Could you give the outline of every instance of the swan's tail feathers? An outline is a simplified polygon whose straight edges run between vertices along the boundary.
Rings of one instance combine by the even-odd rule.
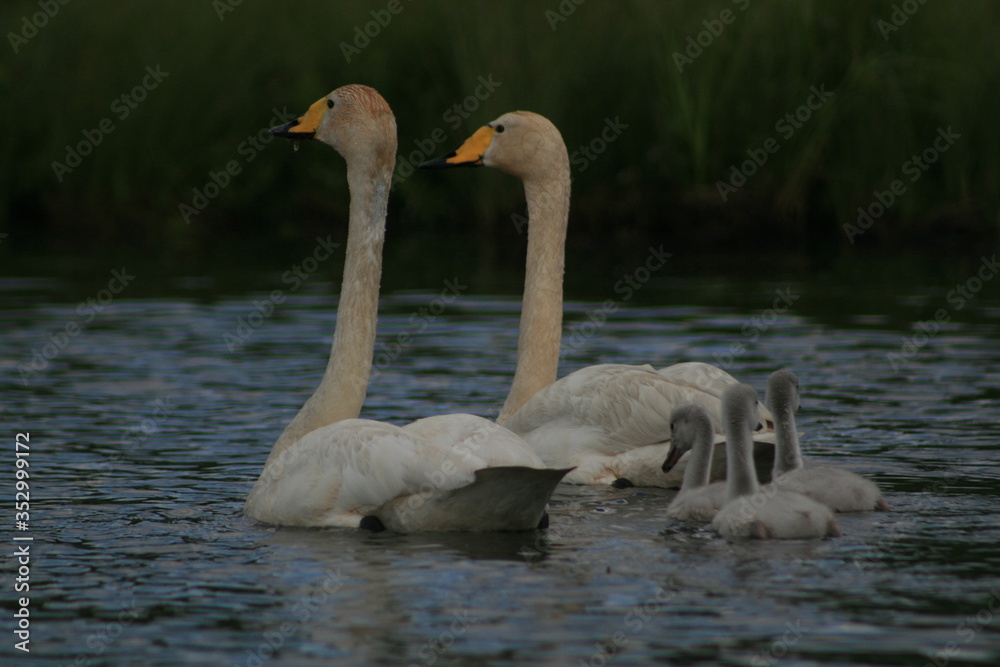
[[[835,519],[832,517],[828,520],[826,536],[829,537],[841,537],[843,533]]]
[[[547,504],[555,488],[565,475],[572,469],[540,469],[518,466],[501,466],[479,469],[474,472],[475,479],[465,486],[425,498],[421,506],[415,507],[411,504],[395,504],[379,512],[379,517],[388,528],[407,532],[426,531],[515,531],[536,529],[542,524]]]

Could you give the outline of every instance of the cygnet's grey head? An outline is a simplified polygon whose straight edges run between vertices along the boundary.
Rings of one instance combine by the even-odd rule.
[[[790,411],[790,415],[796,413],[800,405],[799,388],[799,382],[797,376],[790,369],[782,369],[772,373],[769,377],[766,385],[765,402],[768,409],[778,418],[779,413],[783,415]]]
[[[686,452],[706,441],[711,446],[714,433],[714,429],[709,414],[703,406],[693,402],[686,402],[674,408],[670,417],[671,443],[667,453],[667,457],[662,466],[663,472],[669,472]]]

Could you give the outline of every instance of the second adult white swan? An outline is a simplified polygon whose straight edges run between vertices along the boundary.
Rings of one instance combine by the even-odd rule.
[[[686,364],[683,372],[672,374],[669,368],[658,371],[647,365],[604,364],[587,367],[556,380],[561,338],[564,260],[570,196],[569,160],[565,144],[557,128],[545,117],[525,110],[505,114],[477,131],[456,151],[420,166],[424,168],[491,166],[521,179],[525,190],[529,216],[526,272],[516,368],[510,392],[497,421],[524,439],[550,467],[576,467],[564,480],[576,484],[603,484],[677,487],[681,481],[684,463],[665,474],[661,469],[669,444],[671,408],[689,400],[701,404],[721,424],[719,382],[726,385],[738,382],[724,371],[704,364]],[[766,409],[760,406],[763,417],[754,441],[774,443]],[[725,441],[721,428],[715,432],[717,446]],[[705,379],[712,387],[699,386],[697,378]],[[698,373],[696,366],[711,369]],[[763,445],[770,453],[774,445]]]

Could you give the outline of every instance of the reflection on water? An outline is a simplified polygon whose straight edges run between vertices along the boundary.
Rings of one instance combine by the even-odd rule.
[[[923,294],[901,296],[883,315],[821,285],[798,285],[800,301],[763,327],[750,324],[772,303],[775,284],[742,285],[740,304],[625,308],[563,350],[562,373],[591,363],[719,360],[759,389],[771,369],[789,365],[799,373],[805,394],[799,421],[810,456],[854,469],[879,481],[895,511],[842,517],[843,538],[816,542],[727,544],[703,526],[665,521],[672,490],[560,487],[553,498],[548,531],[498,535],[403,535],[268,527],[242,517],[242,502],[276,435],[319,378],[332,332],[331,286],[317,283],[292,296],[230,352],[224,339],[262,293],[229,298],[166,297],[116,300],[23,384],[19,368],[77,316],[75,298],[59,299],[51,282],[29,283],[0,282],[2,414],[9,433],[32,432],[31,664],[527,664],[808,663],[995,664],[1000,657],[1000,524],[995,519],[1000,506],[998,303],[981,295],[963,321],[945,325],[895,372],[886,356],[901,349],[899,313],[935,299]],[[400,423],[430,414],[459,410],[494,416],[505,395],[515,356],[517,301],[461,298],[414,333],[412,316],[437,294],[402,293],[386,297],[379,324],[380,352],[392,357],[374,377],[364,416]],[[694,281],[669,285],[673,301],[718,304],[717,284]],[[568,304],[566,329],[584,332],[592,302]],[[12,611],[13,570],[4,573],[5,607]],[[388,347],[405,331],[415,335],[403,349]],[[7,640],[1,655],[21,659]],[[814,304],[838,304],[829,314]]]

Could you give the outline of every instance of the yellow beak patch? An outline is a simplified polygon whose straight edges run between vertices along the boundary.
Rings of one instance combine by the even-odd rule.
[[[485,152],[491,143],[495,131],[492,127],[484,126],[478,130],[468,139],[450,156],[444,160],[448,164],[457,166],[464,165],[482,165],[482,160]]]
[[[270,129],[271,134],[296,139],[312,139],[315,133],[319,127],[328,108],[328,99],[324,97],[312,104],[304,115],[297,119],[282,126]]]

